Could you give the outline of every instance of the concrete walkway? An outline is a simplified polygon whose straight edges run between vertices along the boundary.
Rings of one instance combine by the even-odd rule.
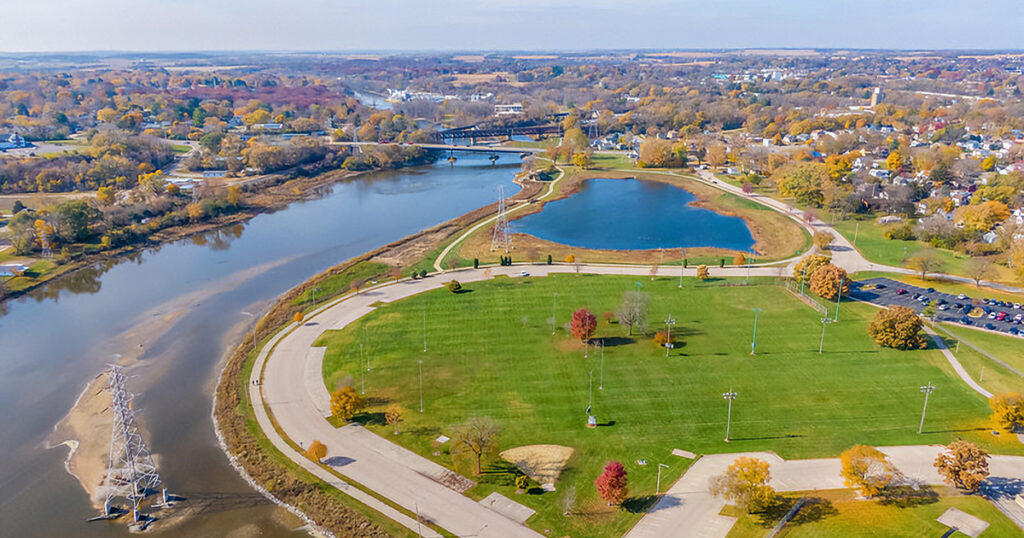
[[[668,537],[691,538],[714,538],[726,536],[735,522],[734,518],[718,515],[727,502],[708,494],[709,479],[723,472],[739,457],[753,457],[769,462],[772,477],[770,484],[777,492],[784,492],[841,489],[846,488],[841,473],[841,464],[838,458],[794,460],[785,460],[771,452],[747,452],[703,456],[686,472],[627,534],[626,538],[663,538]],[[1024,457],[995,455],[989,461],[990,475],[983,492],[1019,526],[1024,530],[1024,509],[1002,506],[1014,504],[1011,497],[1021,491],[1021,478],[1024,474]],[[944,447],[932,445],[878,447],[906,477],[908,484],[931,485],[945,485],[932,464]]]

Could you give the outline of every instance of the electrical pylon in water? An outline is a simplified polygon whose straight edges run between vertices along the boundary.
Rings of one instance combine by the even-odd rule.
[[[507,208],[505,203],[504,186],[498,186],[499,199],[498,216],[493,230],[491,251],[503,250],[506,254],[510,252],[512,248],[511,239],[507,215]]]
[[[112,397],[113,426],[111,436],[108,469],[104,483],[106,494],[104,506],[104,515],[112,516],[113,502],[122,498],[128,502],[134,521],[139,522],[142,518],[139,508],[142,501],[151,494],[157,493],[162,483],[150,453],[136,425],[132,405],[134,395],[125,388],[126,377],[121,367],[116,365],[110,365],[108,373],[110,379],[108,389]],[[166,502],[166,489],[163,495]]]

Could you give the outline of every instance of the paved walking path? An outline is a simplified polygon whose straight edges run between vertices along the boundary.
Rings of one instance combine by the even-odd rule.
[[[635,526],[626,534],[626,538],[664,538],[668,537],[691,538],[714,538],[726,536],[735,522],[734,518],[718,515],[727,502],[708,494],[709,479],[723,472],[740,456],[754,457],[769,462],[772,478],[770,484],[777,492],[841,489],[846,487],[841,476],[841,464],[838,458],[794,460],[785,460],[771,452],[748,452],[703,456],[682,476]],[[995,455],[989,462],[991,475],[986,483],[985,494],[1024,530],[1024,511],[1012,501],[1014,495],[1021,491],[1021,478],[1024,474],[1024,457]],[[878,447],[906,477],[908,484],[931,485],[945,485],[932,464],[944,447],[932,445]]]

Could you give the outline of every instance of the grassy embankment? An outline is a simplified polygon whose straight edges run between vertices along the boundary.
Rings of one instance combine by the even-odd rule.
[[[332,388],[360,381],[360,341],[373,361],[365,383],[374,404],[359,419],[374,431],[444,465],[453,465],[446,446],[435,448],[433,440],[470,416],[489,415],[502,425],[501,448],[547,443],[571,446],[577,451],[558,484],[559,492],[575,485],[580,496],[576,512],[564,518],[555,492],[517,496],[506,472],[493,468],[469,494],[478,498],[496,490],[539,511],[530,523],[536,529],[563,534],[618,536],[638,520],[654,492],[657,462],[672,465],[662,476],[666,483],[678,477],[690,462],[669,455],[674,447],[703,453],[772,450],[787,458],[833,456],[857,442],[876,445],[946,443],[960,435],[1000,453],[1024,453],[1024,446],[1008,436],[992,437],[987,430],[986,400],[966,387],[936,350],[898,351],[879,348],[866,335],[866,324],[876,309],[864,304],[844,304],[840,322],[828,326],[823,356],[817,353],[821,327],[818,314],[775,286],[697,286],[691,278],[680,291],[674,278],[643,279],[644,290],[653,295],[651,321],[674,315],[680,343],[669,358],[645,336],[628,336],[622,327],[601,321],[595,338],[607,341],[602,375],[600,353],[592,350],[588,359],[562,326],[574,309],[583,305],[598,313],[617,307],[624,292],[634,290],[635,277],[559,275],[535,279],[504,279],[467,285],[472,291],[456,295],[442,289],[382,307],[358,323],[326,335],[325,382]],[[622,460],[630,474],[631,501],[624,510],[610,510],[596,498],[592,483],[605,461]],[[922,399],[917,388],[926,381],[936,385],[923,435],[915,434]],[[381,423],[384,407],[395,402],[407,409],[400,436]],[[724,444],[725,408],[721,393],[731,388],[740,394],[733,411],[732,443]],[[590,372],[594,375],[593,408],[602,426],[593,431],[584,427]],[[749,356],[754,307],[763,308],[758,325],[758,356]],[[423,359],[425,414],[418,413],[418,359]],[[551,335],[552,298],[556,300],[557,334]],[[422,353],[425,316],[428,352]]]

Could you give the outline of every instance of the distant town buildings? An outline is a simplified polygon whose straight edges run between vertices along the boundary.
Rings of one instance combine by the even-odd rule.
[[[518,115],[523,113],[524,109],[522,103],[516,103],[512,104],[496,104],[494,107],[496,116]]]

